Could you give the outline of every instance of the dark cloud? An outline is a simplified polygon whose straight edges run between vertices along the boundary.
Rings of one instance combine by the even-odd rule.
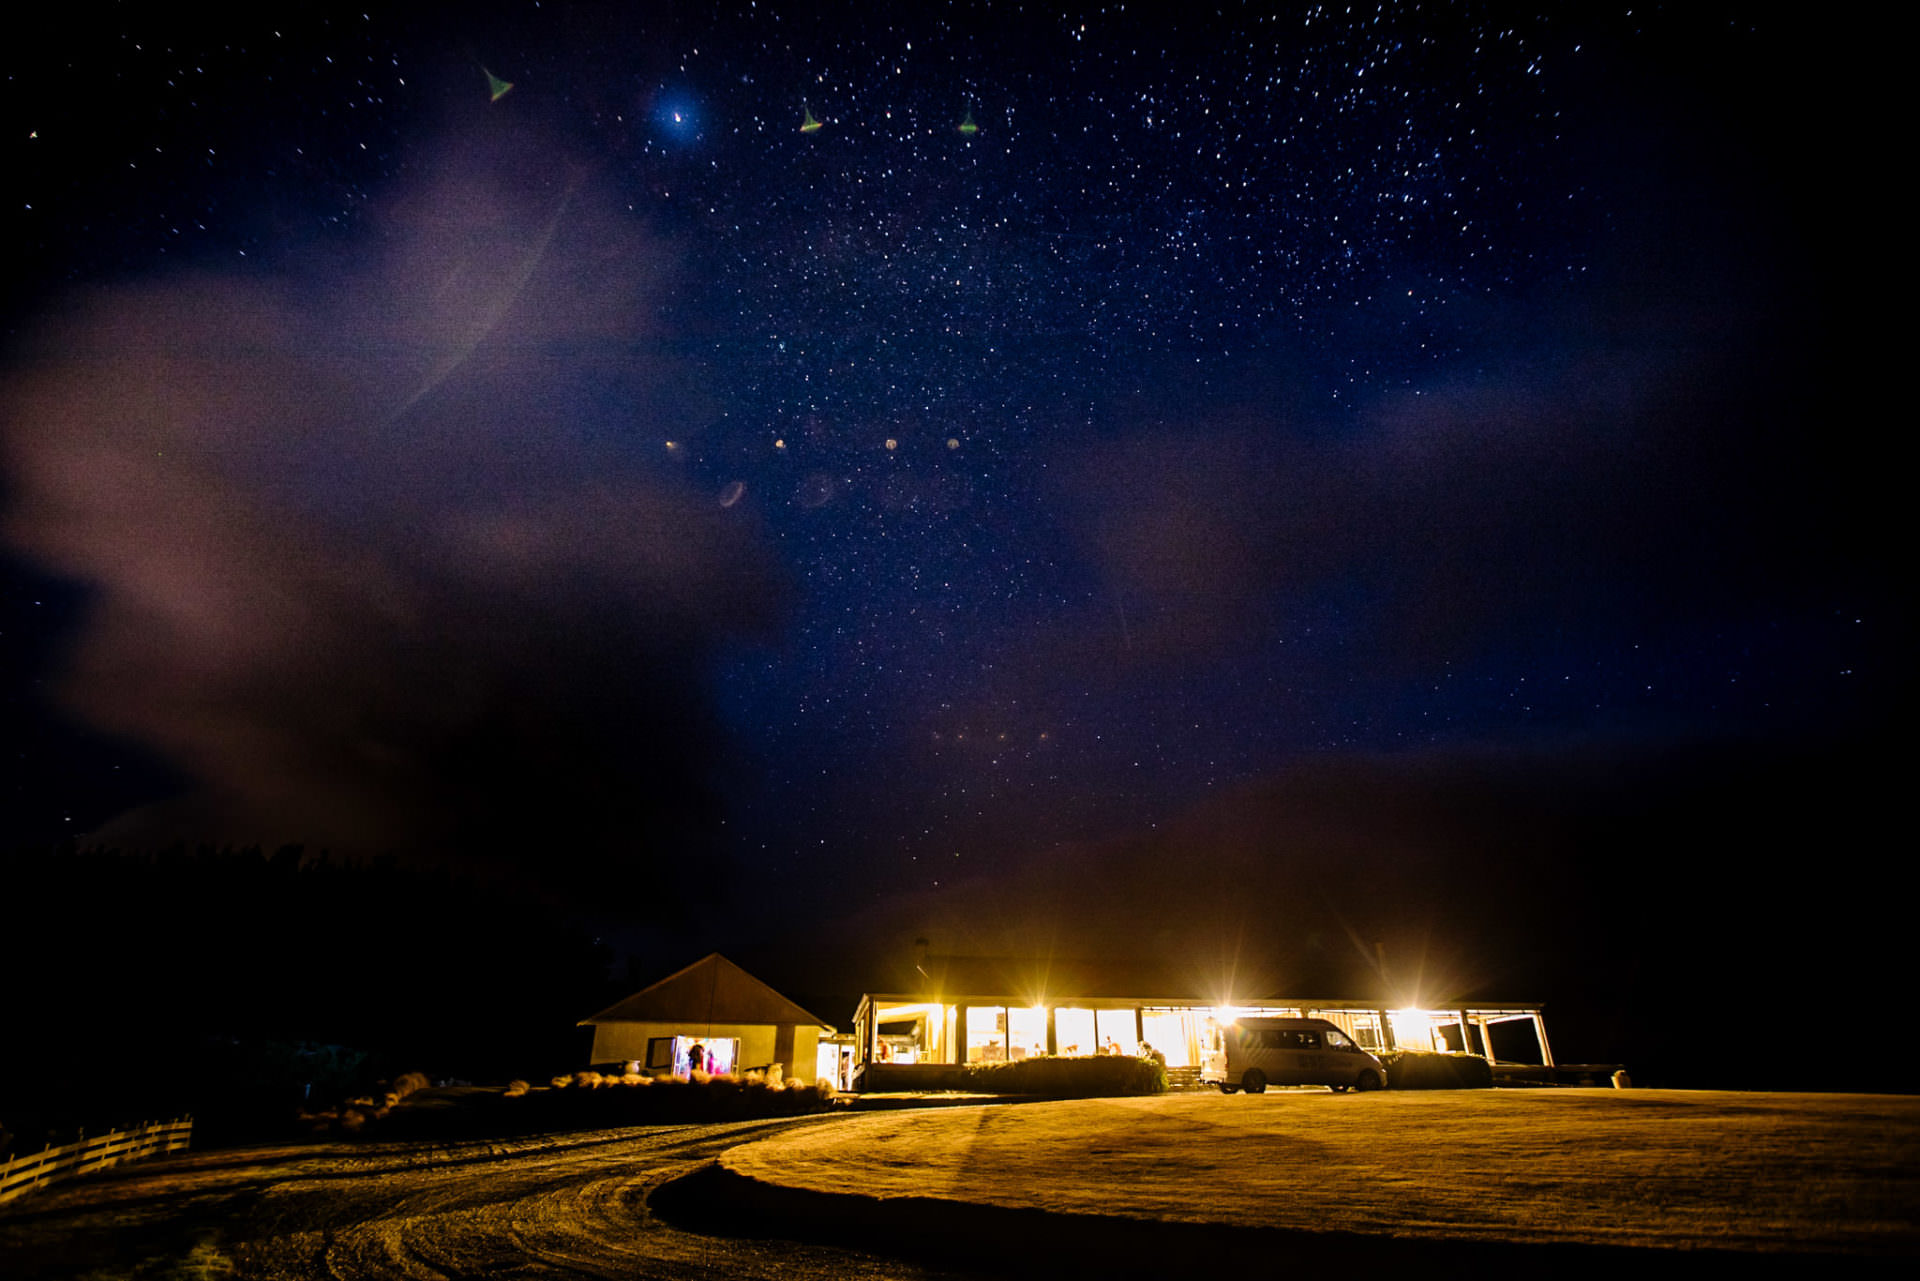
[[[1825,362],[1822,350],[1782,349],[1754,323],[1741,298],[1722,294],[1676,310],[1646,303],[1488,313],[1487,328],[1508,334],[1501,363],[1381,394],[1348,415],[1299,416],[1284,385],[1215,390],[1201,403],[1134,408],[1123,432],[1053,462],[1055,511],[1105,589],[1101,599],[1051,633],[1057,650],[1104,653],[1118,672],[1145,664],[1184,667],[1253,653],[1313,628],[1341,630],[1344,652],[1382,672],[1423,670],[1528,638],[1576,631],[1584,636],[1796,611],[1852,584],[1845,572],[1861,552],[1848,544],[1838,495],[1858,464],[1804,430],[1805,401]]]
[[[111,826],[107,838],[281,840],[441,854],[561,872],[590,858],[593,877],[640,885],[700,841],[725,749],[711,731],[706,688],[715,647],[765,631],[780,613],[781,586],[745,506],[726,508],[673,471],[664,442],[698,423],[699,405],[656,354],[673,255],[553,152],[517,146],[449,148],[437,174],[393,195],[348,249],[317,249],[277,272],[206,272],[93,289],[33,325],[6,391],[7,539],[21,555],[92,588],[92,603],[64,678],[64,698],[96,727],[150,745],[197,782],[194,793]]]
[[[939,953],[1149,960],[1208,989],[1347,996],[1386,991],[1389,999],[1440,1004],[1462,999],[1545,1000],[1563,1062],[1633,1052],[1636,1076],[1696,1085],[1708,1082],[1698,1044],[1707,1031],[1766,1026],[1785,1009],[1820,1008],[1840,1026],[1874,1019],[1905,951],[1896,902],[1861,892],[1851,869],[1891,821],[1898,756],[1888,742],[1810,738],[1790,747],[1700,741],[1659,746],[1598,740],[1544,751],[1485,745],[1387,755],[1326,756],[1229,790],[1144,833],[1033,852],[1018,866],[877,902],[842,932],[868,972],[899,963],[920,935]],[[1728,1066],[1723,1082],[1760,1069]]]
[[[1577,880],[1592,850],[1580,834],[1582,821],[1618,792],[1628,762],[1598,751],[1580,763],[1485,750],[1386,757],[1328,757],[1229,790],[1144,833],[1032,851],[1019,867],[983,876],[956,875],[939,891],[908,895],[874,909],[871,933],[884,938],[927,932],[946,950],[1002,955],[1133,955],[1202,966],[1222,976],[1237,967],[1291,989],[1355,994],[1374,990],[1381,951],[1390,959],[1388,983],[1404,999],[1446,1000],[1516,981],[1502,967],[1538,938],[1532,922],[1508,920],[1503,906],[1476,897],[1496,877],[1509,895]]]

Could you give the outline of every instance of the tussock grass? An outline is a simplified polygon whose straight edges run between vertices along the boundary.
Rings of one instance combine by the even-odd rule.
[[[658,1123],[686,1120],[715,1121],[798,1115],[835,1107],[838,1093],[830,1082],[773,1081],[758,1073],[750,1078],[696,1072],[687,1080],[630,1074],[617,1077],[596,1073],[578,1073],[566,1078],[555,1077],[555,1089],[502,1095],[513,1100],[515,1121],[550,1128]],[[581,1076],[597,1077],[600,1086],[582,1088]]]
[[[314,1134],[371,1139],[457,1135],[468,1137],[594,1129],[622,1126],[776,1118],[817,1113],[840,1105],[831,1082],[810,1083],[703,1074],[693,1081],[592,1071],[554,1075],[543,1087],[518,1078],[502,1088],[468,1086],[412,1090],[399,1107],[388,1108],[380,1098],[365,1097],[332,1111],[302,1114],[302,1120]]]
[[[337,1107],[312,1111],[303,1109],[296,1114],[299,1124],[313,1134],[341,1133],[359,1134],[371,1123],[383,1121],[410,1097],[431,1088],[431,1081],[424,1073],[410,1072],[397,1077],[382,1090],[350,1098]]]

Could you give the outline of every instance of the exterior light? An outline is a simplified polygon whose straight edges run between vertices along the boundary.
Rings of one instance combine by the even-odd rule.
[[[1433,1020],[1428,1012],[1415,1008],[1409,1008],[1390,1012],[1393,1033],[1396,1042],[1418,1041],[1425,1049],[1432,1047]]]

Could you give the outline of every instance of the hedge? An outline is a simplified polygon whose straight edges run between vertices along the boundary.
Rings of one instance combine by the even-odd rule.
[[[1064,1098],[1159,1094],[1168,1090],[1166,1067],[1156,1061],[1139,1057],[1105,1055],[1080,1057],[1044,1056],[1003,1063],[968,1065],[969,1089],[981,1092],[1036,1095]]]
[[[1387,1068],[1388,1087],[1394,1089],[1435,1089],[1492,1088],[1492,1065],[1484,1058],[1474,1055],[1404,1051],[1383,1056],[1383,1061]]]

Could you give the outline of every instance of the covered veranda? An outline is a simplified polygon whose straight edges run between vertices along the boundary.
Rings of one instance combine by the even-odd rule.
[[[1159,1053],[1176,1078],[1197,1070],[1222,1047],[1225,1030],[1242,1017],[1311,1017],[1333,1022],[1363,1048],[1381,1054],[1404,1050],[1478,1054],[1497,1062],[1554,1064],[1540,1006],[1533,1004],[1472,1002],[1439,1007],[1397,1007],[1368,997],[1208,996],[1139,974],[1114,973],[1109,967],[1048,965],[1044,983],[983,983],[1017,966],[946,957],[938,965],[915,967],[926,983],[920,991],[866,994],[855,1013],[854,1086],[884,1077],[888,1088],[910,1088],[915,1075],[936,1076],[956,1065],[1014,1062],[1031,1057]]]

